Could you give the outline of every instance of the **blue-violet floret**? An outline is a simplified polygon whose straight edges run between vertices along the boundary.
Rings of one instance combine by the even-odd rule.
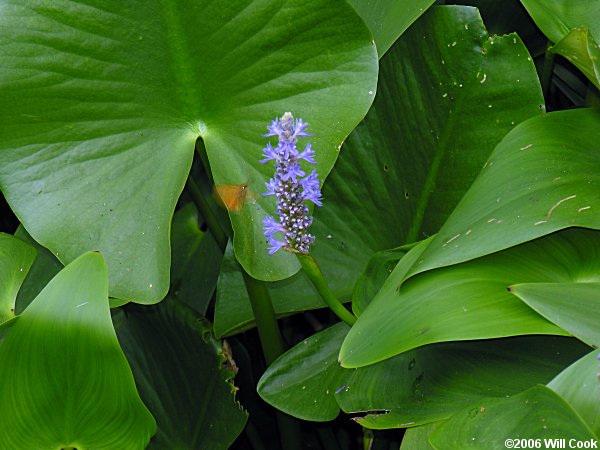
[[[264,163],[274,160],[275,176],[266,183],[267,190],[263,195],[275,195],[277,202],[277,211],[278,219],[267,214],[263,222],[264,235],[268,238],[270,255],[283,248],[289,251],[307,254],[315,238],[307,231],[314,219],[309,214],[309,207],[303,202],[310,201],[318,206],[322,206],[320,186],[317,173],[315,169],[307,176],[301,168],[299,160],[303,160],[311,164],[316,164],[314,157],[315,153],[309,142],[303,151],[299,152],[296,147],[298,137],[312,136],[304,130],[309,126],[300,119],[294,119],[291,113],[287,112],[280,118],[273,120],[265,137],[278,136],[278,145],[274,149],[269,142],[264,149],[264,158],[259,162]]]

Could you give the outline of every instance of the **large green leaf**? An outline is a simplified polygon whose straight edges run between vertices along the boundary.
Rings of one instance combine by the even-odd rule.
[[[324,185],[324,206],[315,210],[315,219],[311,231],[317,237],[312,251],[334,292],[344,300],[350,300],[354,283],[374,253],[424,238],[437,232],[474,179],[495,146],[516,124],[539,113],[543,100],[536,73],[526,49],[516,35],[489,38],[475,7],[433,7],[408,29],[382,59],[377,96],[366,118],[347,139],[334,168]],[[308,281],[300,275],[271,291],[277,313],[282,314],[323,305]],[[214,322],[222,330],[232,332],[252,323],[251,311],[244,297],[242,279],[238,274],[236,284],[228,285],[228,295],[219,294],[218,307],[227,312]],[[219,286],[224,288],[228,280],[220,280]]]
[[[415,349],[382,362],[355,370],[341,368],[337,363],[337,353],[349,327],[342,322],[307,339],[287,352],[269,367],[258,384],[258,392],[268,402],[287,413],[307,420],[322,421],[335,419],[340,408],[355,415],[355,420],[364,426],[378,429],[414,426],[446,418],[478,398],[491,396],[502,397],[515,394],[536,384],[547,382],[566,366],[590,349],[575,339],[558,337],[522,337],[490,341],[437,344]]]
[[[169,296],[160,305],[142,307],[134,305],[125,308],[125,318],[119,321],[116,328],[123,349],[131,365],[141,396],[157,421],[158,430],[149,447],[160,450],[170,448],[185,449],[227,449],[242,430],[248,417],[234,398],[234,386],[227,381],[235,374],[223,367],[227,362],[220,345],[211,335],[210,324],[186,305]]]
[[[600,396],[600,383],[598,378],[599,368],[599,355],[598,350],[595,350],[567,368],[552,380],[547,386],[554,391],[570,404],[587,423],[596,434],[600,437],[600,410],[598,407]]]
[[[375,1],[353,0],[348,0],[368,26],[374,38],[380,58],[384,55],[398,37],[420,16],[433,4],[435,0],[405,0],[401,2],[394,0],[379,0]]]
[[[34,248],[23,241],[8,234],[0,233],[0,324],[1,324],[15,317],[15,304],[18,292],[28,272],[36,257],[36,252]]]
[[[89,252],[76,259],[57,275],[19,317],[0,346],[0,409],[2,416],[0,423],[0,449],[12,450],[17,448],[38,449],[72,447],[83,449],[144,449],[156,428],[154,420],[138,396],[130,369],[117,341],[109,313],[107,269],[101,254]]]
[[[565,439],[566,443],[572,439],[576,441],[597,441],[597,437],[565,401],[545,386],[537,386],[510,398],[481,400],[453,417],[433,431],[429,440],[437,450],[473,449],[490,450],[513,448],[504,442],[509,438],[514,448],[552,448],[545,439],[552,440]],[[514,441],[523,439],[521,446],[514,445]],[[535,444],[538,438],[540,442],[539,447]]]
[[[12,208],[35,239],[53,251],[62,262],[69,262],[86,250],[102,250],[109,266],[111,296],[147,303],[161,301],[169,286],[169,221],[189,170],[197,137],[204,140],[216,184],[248,183],[254,191],[262,191],[272,169],[259,163],[266,140],[262,135],[271,120],[289,110],[310,123],[320,176],[325,177],[333,165],[341,142],[363,117],[374,97],[378,61],[368,30],[353,9],[342,0],[235,0],[224,2],[186,0],[177,2],[98,0],[79,2],[60,0],[50,4],[36,0],[2,0],[0,20],[0,104],[0,186]],[[299,269],[295,256],[283,252],[274,257],[267,254],[260,224],[265,211],[273,211],[273,199],[257,195],[257,203],[232,216],[237,257],[255,278],[284,279]]]
[[[510,291],[543,316],[591,346],[600,347],[600,296],[600,282],[591,282],[591,280],[583,280],[589,282],[567,283],[542,283],[518,284],[510,287]],[[589,276],[600,280],[600,271],[583,274],[584,278]],[[596,257],[600,259],[600,252]]]
[[[600,133],[600,111],[582,109],[549,113],[543,117],[532,118],[511,131],[496,148],[482,171],[408,276],[434,268],[454,264],[495,252],[567,227],[578,226],[600,229],[600,154],[597,150],[597,137]]]
[[[510,285],[528,282],[572,282],[591,273],[600,273],[600,260],[597,256],[600,249],[600,232],[584,229],[570,229],[504,251],[461,264],[420,274],[401,285],[407,267],[401,261],[381,290],[365,310],[349,333],[340,351],[340,361],[344,367],[357,367],[373,363],[419,346],[443,341],[477,339],[526,334],[566,334],[563,330],[545,319],[506,291]],[[436,237],[415,247],[405,258],[411,258],[411,253],[421,251],[430,242],[428,249],[435,241]]]

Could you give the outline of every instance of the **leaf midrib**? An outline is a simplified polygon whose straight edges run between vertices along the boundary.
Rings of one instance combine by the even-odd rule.
[[[161,4],[164,14],[163,13],[165,28],[166,42],[169,49],[172,62],[171,71],[175,82],[173,88],[176,103],[182,112],[186,120],[193,124],[198,121],[198,117],[192,117],[192,112],[198,109],[193,106],[199,104],[201,96],[194,74],[187,40],[182,30],[184,30],[176,8],[177,3],[170,0],[162,0]]]

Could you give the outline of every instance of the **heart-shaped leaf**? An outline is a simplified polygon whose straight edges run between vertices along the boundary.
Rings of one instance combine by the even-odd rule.
[[[591,273],[600,273],[600,260],[597,256],[600,249],[600,232],[586,229],[570,229],[497,253],[461,264],[419,274],[401,285],[407,266],[401,261],[379,293],[367,307],[349,333],[340,350],[340,361],[344,367],[358,367],[370,364],[419,346],[443,341],[477,339],[526,334],[568,334],[560,328],[548,321],[510,294],[507,289],[510,285],[529,282],[572,282]],[[411,253],[424,251],[420,258],[438,238],[434,237],[411,250],[405,258],[413,258]]]
[[[158,429],[150,447],[158,450],[170,448],[193,449],[227,449],[241,432],[248,416],[234,399],[234,386],[227,381],[236,374],[226,369],[226,364],[234,363],[230,354],[225,356],[220,343],[212,338],[209,323],[186,305],[169,296],[160,305],[140,307],[134,304],[125,308],[124,318],[118,322],[117,331],[123,349],[130,363],[139,388],[140,394],[157,421]]]
[[[510,292],[517,296],[533,309],[546,318],[591,346],[600,347],[600,330],[598,326],[600,322],[600,282],[581,282],[577,283],[538,283],[518,284],[510,287]],[[600,273],[596,272],[590,274],[597,279],[600,277]]]
[[[434,268],[454,264],[505,249],[567,227],[577,226],[600,229],[600,152],[589,150],[596,148],[596,137],[600,132],[600,111],[581,109],[556,112],[524,122],[508,134],[495,149],[482,171],[408,276]]]
[[[89,252],[83,255],[71,263],[54,278],[18,318],[0,346],[0,409],[2,416],[0,423],[0,449],[26,448],[31,449],[72,447],[104,449],[113,448],[144,449],[157,428],[154,420],[138,396],[131,371],[117,341],[109,313],[107,270],[101,254]]]
[[[585,356],[578,361],[572,364],[557,376],[547,386],[559,395],[572,406],[596,434],[600,437],[600,410],[598,406],[600,395],[600,381],[598,377],[599,369],[599,356],[598,349]]]
[[[571,440],[597,442],[597,438],[589,428],[566,402],[551,390],[543,386],[537,386],[510,398],[481,400],[457,414],[436,429],[429,437],[433,447],[439,450],[470,449],[493,450],[505,450],[509,445],[507,440],[516,447],[514,441],[520,442],[519,446],[535,448],[537,439],[541,448],[552,448],[547,442],[554,442],[558,446]]]
[[[335,162],[341,142],[363,117],[374,97],[378,61],[369,31],[352,8],[342,0],[234,0],[223,2],[184,0],[178,2],[97,0],[81,3],[61,1],[50,4],[17,0],[4,2],[0,19],[0,87],[2,108],[0,115],[0,187],[17,215],[36,240],[53,251],[62,262],[69,262],[87,250],[101,250],[106,257],[110,275],[110,296],[149,304],[163,299],[169,285],[169,230],[172,213],[189,171],[197,137],[204,140],[216,184],[249,184],[254,191],[262,191],[271,169],[258,163],[266,140],[262,135],[271,120],[289,110],[309,123],[321,177],[325,177]],[[281,251],[275,258],[267,254],[260,224],[265,211],[274,209],[273,199],[258,196],[258,202],[232,217],[237,258],[255,278],[278,279],[288,277],[300,268],[294,256]]]
[[[15,317],[15,304],[18,292],[28,272],[36,257],[36,252],[34,248],[23,241],[9,234],[0,233],[0,324],[1,324]]]

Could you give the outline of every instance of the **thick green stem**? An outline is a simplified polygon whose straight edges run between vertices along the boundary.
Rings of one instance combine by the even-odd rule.
[[[330,309],[342,320],[349,325],[356,323],[356,317],[344,307],[344,306],[336,297],[328,286],[319,267],[312,256],[303,254],[296,254],[304,271]]]
[[[262,281],[254,279],[250,275],[243,271],[244,282],[249,296],[257,327],[263,352],[267,365],[271,365],[284,351],[284,346],[271,300],[266,283]],[[301,450],[301,432],[298,423],[292,418],[279,411],[276,415],[282,446],[284,449],[295,450]]]
[[[245,285],[250,301],[254,315],[263,351],[268,366],[278,357],[283,353],[284,349],[283,341],[278,326],[276,317],[268,290],[265,282],[254,279],[243,270],[243,276]]]

